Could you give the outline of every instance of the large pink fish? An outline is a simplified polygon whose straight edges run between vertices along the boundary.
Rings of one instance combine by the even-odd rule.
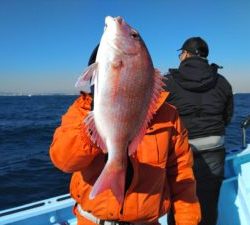
[[[105,20],[105,29],[101,39],[97,55],[96,62],[87,68],[76,84],[79,87],[83,86],[91,79],[95,86],[94,109],[84,121],[88,129],[91,129],[91,139],[99,145],[105,153],[108,153],[108,160],[102,172],[96,181],[90,194],[91,199],[105,190],[110,189],[120,204],[123,202],[125,193],[125,180],[127,164],[127,157],[135,152],[146,131],[147,125],[152,118],[155,111],[156,103],[162,89],[163,83],[159,71],[155,70],[149,53],[143,41],[138,32],[131,27],[120,17],[113,18],[108,15]]]

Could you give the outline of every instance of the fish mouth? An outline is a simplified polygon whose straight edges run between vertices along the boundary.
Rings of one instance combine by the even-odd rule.
[[[123,25],[121,24],[125,22],[123,18],[120,16],[116,17],[106,16],[105,20],[105,24],[106,24],[110,23],[115,22],[121,25]]]
[[[122,37],[125,35],[119,30],[125,29],[121,27],[126,27],[127,25],[130,29],[130,26],[127,24],[126,24],[125,20],[121,17],[120,16],[116,17],[107,16],[105,19],[105,27],[109,26],[111,24],[117,24],[114,26],[118,27],[116,33],[116,37],[118,36],[118,38],[112,37],[114,38],[108,40],[107,42],[109,46],[113,49],[119,53],[117,54],[129,55],[129,56],[133,55],[137,55],[138,53],[134,51],[127,51],[119,47],[119,41],[120,37],[121,39],[125,38],[126,40],[126,37]],[[121,45],[122,47],[122,44]]]

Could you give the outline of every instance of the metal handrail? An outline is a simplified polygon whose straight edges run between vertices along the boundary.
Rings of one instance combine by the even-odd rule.
[[[250,115],[249,115],[241,122],[242,134],[242,147],[244,150],[247,146],[246,135],[246,130],[250,125]]]
[[[28,210],[32,210],[41,209],[38,211],[41,211],[42,206],[47,208],[50,204],[51,206],[60,205],[60,202],[65,201],[70,201],[71,199],[71,198],[70,194],[64,194],[66,195],[62,195],[47,199],[39,201],[32,203],[27,204],[16,207],[10,208],[11,209],[1,210],[0,213],[0,217],[6,216],[9,215],[16,213],[23,212]],[[72,201],[73,203],[73,198]]]

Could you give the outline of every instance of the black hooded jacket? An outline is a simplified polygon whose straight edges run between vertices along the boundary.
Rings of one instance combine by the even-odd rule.
[[[170,69],[168,74],[166,76],[166,90],[170,92],[167,102],[175,106],[177,109],[189,133],[189,138],[191,139],[215,135],[225,135],[225,127],[230,121],[233,114],[233,97],[231,85],[229,83],[223,76],[217,73],[219,66],[215,64],[210,65],[206,59],[194,56],[182,61],[178,69]]]

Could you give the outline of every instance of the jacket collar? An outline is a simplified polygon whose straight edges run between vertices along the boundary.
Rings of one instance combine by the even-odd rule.
[[[157,103],[156,106],[156,111],[164,104],[166,100],[170,93],[166,91],[162,91],[159,98]]]

